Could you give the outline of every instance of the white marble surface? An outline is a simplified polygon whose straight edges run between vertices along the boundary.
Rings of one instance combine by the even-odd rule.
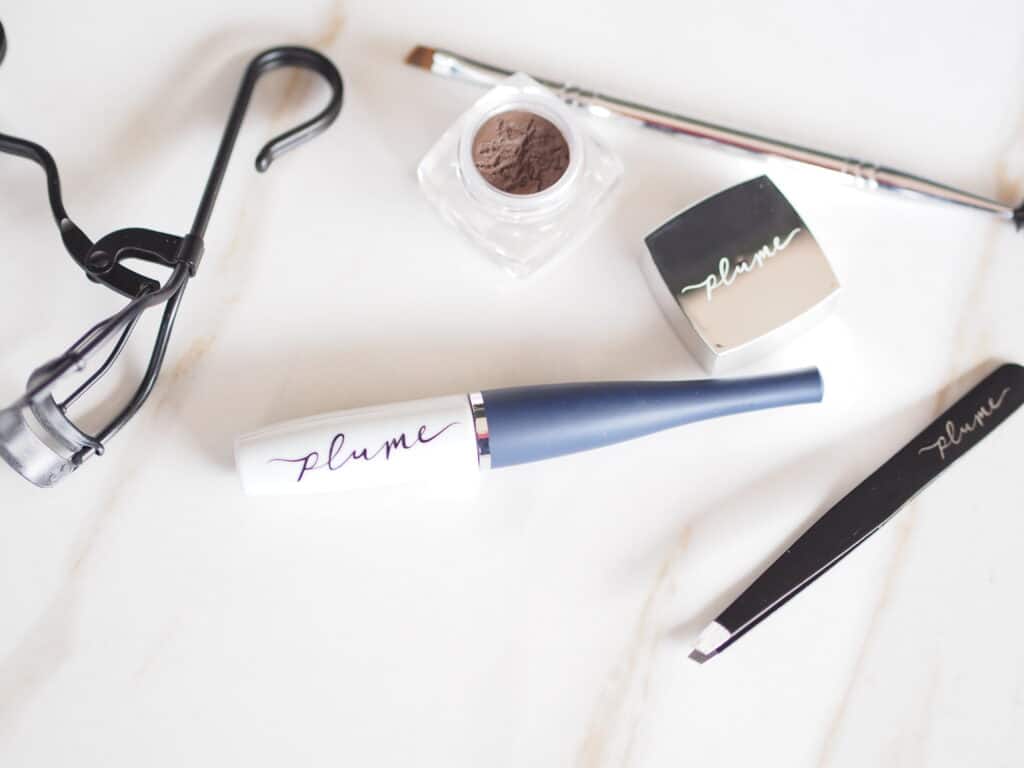
[[[316,45],[336,59],[349,85],[344,113],[333,131],[258,178],[249,164],[262,139],[314,110],[323,94],[284,73],[262,88],[210,227],[206,260],[187,296],[160,384],[143,412],[100,458],[52,492],[39,491],[0,467],[0,766],[342,765],[365,766],[1016,766],[1024,759],[1024,557],[1020,454],[1024,416],[1009,421],[842,565],[721,657],[701,667],[685,659],[696,631],[801,530],[999,360],[1024,360],[1024,239],[1004,223],[974,213],[872,196],[800,174],[771,172],[829,250],[846,291],[833,318],[755,371],[818,363],[828,381],[825,404],[696,425],[621,447],[489,475],[476,499],[426,499],[410,491],[299,499],[244,499],[230,465],[232,436],[275,419],[376,402],[525,382],[700,375],[653,303],[638,268],[643,235],[687,203],[764,171],[762,165],[617,124],[594,127],[622,154],[628,174],[616,206],[583,248],[534,281],[518,282],[494,270],[436,217],[415,186],[415,162],[477,91],[403,67],[401,57],[415,42],[444,46],[718,120],[898,166],[1010,201],[1024,198],[1024,10],[1011,0],[944,6],[920,2],[764,3],[332,2],[76,3],[20,0],[1,9],[11,49],[0,71],[0,129],[41,141],[59,158],[69,212],[93,237],[132,224],[182,233],[190,221],[242,65],[259,48],[286,40]],[[84,280],[63,252],[45,208],[41,173],[28,163],[1,157],[0,400],[14,399],[28,372],[120,302]]]

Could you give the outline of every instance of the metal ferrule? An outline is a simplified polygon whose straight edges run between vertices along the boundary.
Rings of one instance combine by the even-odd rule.
[[[486,413],[486,407],[482,393],[475,392],[468,395],[476,442],[478,462],[481,469],[491,469],[490,437]]]

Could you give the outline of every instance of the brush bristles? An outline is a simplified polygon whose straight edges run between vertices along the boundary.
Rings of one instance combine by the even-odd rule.
[[[1018,230],[1024,229],[1024,204],[1023,204],[1014,211],[1014,221]]]
[[[409,52],[405,59],[405,63],[414,66],[427,70],[431,69],[433,65],[435,49],[423,46],[417,46]]]

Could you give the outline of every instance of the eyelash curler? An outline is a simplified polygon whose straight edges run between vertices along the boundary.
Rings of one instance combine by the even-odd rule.
[[[286,67],[307,69],[323,77],[331,91],[329,103],[318,115],[266,143],[255,160],[256,171],[265,172],[278,157],[321,134],[337,119],[343,104],[343,81],[332,61],[307,47],[271,48],[255,57],[246,69],[189,234],[178,236],[140,228],[121,229],[93,243],[69,217],[63,205],[58,171],[52,155],[39,144],[0,133],[0,151],[35,162],[45,171],[50,206],[66,249],[92,282],[104,285],[130,300],[124,308],[91,327],[61,355],[36,368],[29,377],[25,393],[9,407],[0,410],[0,456],[24,477],[39,487],[54,486],[91,456],[103,454],[107,442],[137,413],[152,392],[161,368],[177,313],[189,280],[195,275],[205,249],[203,240],[239,131],[258,80],[269,71]],[[144,311],[163,305],[163,314],[147,367],[135,392],[119,412],[95,434],[88,434],[73,422],[67,410],[113,367]],[[86,369],[86,363],[112,342],[113,347],[99,366],[67,397],[59,402],[53,396],[54,387]],[[131,258],[170,268],[170,274],[162,284],[124,266]],[[6,53],[6,35],[0,23],[0,64]]]

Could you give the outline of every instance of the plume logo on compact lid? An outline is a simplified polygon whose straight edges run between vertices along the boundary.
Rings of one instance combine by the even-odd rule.
[[[698,361],[709,371],[717,372],[742,366],[780,346],[822,319],[837,298],[840,285],[821,247],[792,205],[765,175],[720,192],[682,212],[645,238],[651,256],[645,263],[650,285],[671,323]]]

